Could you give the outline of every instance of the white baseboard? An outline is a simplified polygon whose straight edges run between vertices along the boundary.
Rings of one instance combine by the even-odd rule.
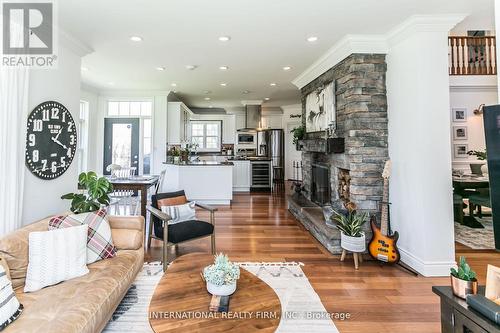
[[[401,257],[401,261],[415,270],[422,275],[426,277],[439,277],[450,276],[450,267],[456,267],[455,261],[443,262],[434,262],[424,261],[403,249],[399,248],[399,250]]]

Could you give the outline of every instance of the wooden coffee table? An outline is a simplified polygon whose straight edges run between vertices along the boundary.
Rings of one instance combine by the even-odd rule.
[[[274,332],[279,324],[281,316],[281,307],[279,299],[274,290],[256,276],[242,268],[236,291],[230,298],[229,313],[224,314],[207,310],[212,296],[206,291],[206,285],[201,276],[202,269],[213,262],[213,256],[205,253],[194,253],[179,257],[169,267],[157,286],[150,303],[149,310],[149,321],[153,331],[157,333],[176,332]]]

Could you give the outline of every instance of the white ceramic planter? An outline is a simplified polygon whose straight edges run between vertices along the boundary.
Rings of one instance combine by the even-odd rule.
[[[207,282],[207,290],[210,294],[218,296],[227,296],[232,294],[235,292],[237,284],[236,281],[234,284],[218,286],[211,283]]]
[[[341,247],[346,250],[352,252],[364,252],[366,249],[366,245],[365,234],[363,233],[361,237],[354,237],[348,236],[343,233],[341,233]]]

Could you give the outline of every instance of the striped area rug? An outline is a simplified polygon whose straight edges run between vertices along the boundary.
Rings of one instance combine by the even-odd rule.
[[[288,262],[283,263],[275,262],[268,263],[248,262],[239,262],[240,267],[256,275],[274,289],[282,304],[282,318],[276,332],[285,333],[300,333],[304,332],[315,333],[339,333],[331,318],[331,314],[327,313],[317,294],[312,287],[301,268],[302,263]],[[146,333],[152,332],[148,320],[148,307],[155,288],[162,275],[162,266],[158,263],[145,264],[143,269],[114,313],[112,318],[103,332],[111,333],[117,332]]]

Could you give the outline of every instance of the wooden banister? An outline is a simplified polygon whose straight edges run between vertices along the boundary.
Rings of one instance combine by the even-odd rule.
[[[495,36],[474,37],[464,36],[449,36],[448,40],[449,56],[449,75],[497,75],[496,56],[496,40]]]

